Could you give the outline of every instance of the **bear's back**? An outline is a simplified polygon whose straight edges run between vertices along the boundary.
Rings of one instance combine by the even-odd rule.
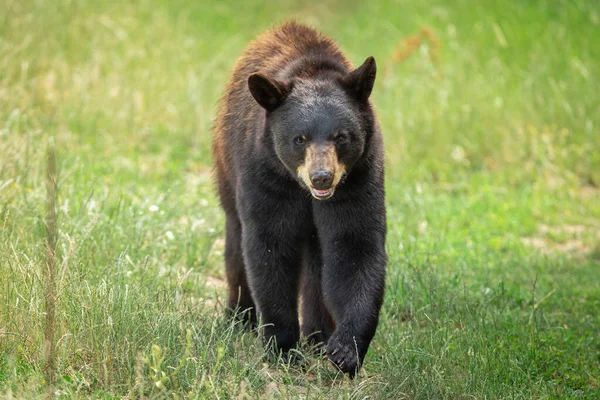
[[[303,57],[313,57],[326,58],[343,64],[346,68],[350,68],[350,64],[333,41],[312,28],[292,21],[277,27],[264,33],[251,43],[235,65],[231,84],[236,84],[240,82],[246,83],[247,77],[251,74],[259,71],[269,76],[279,78],[280,73],[291,63]]]

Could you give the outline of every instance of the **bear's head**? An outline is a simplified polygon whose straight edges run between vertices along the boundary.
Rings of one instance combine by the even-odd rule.
[[[325,74],[321,76],[309,78],[296,77],[285,81],[278,80],[259,73],[252,74],[248,79],[249,89],[257,103],[265,109],[267,114],[265,129],[272,141],[275,152],[283,164],[316,199],[325,200],[333,196],[336,187],[351,170],[364,152],[369,133],[373,128],[373,112],[368,100],[374,84],[376,73],[376,65],[373,57],[369,57],[359,68],[345,74]]]

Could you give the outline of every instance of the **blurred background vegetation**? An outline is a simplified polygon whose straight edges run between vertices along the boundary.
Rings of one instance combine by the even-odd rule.
[[[600,4],[594,0],[552,1],[324,1],[231,2],[144,0],[134,2],[63,0],[1,0],[0,5],[0,393],[36,398],[46,384],[41,349],[43,336],[46,229],[45,152],[51,137],[58,155],[57,363],[54,390],[65,396],[313,397],[438,398],[596,398],[600,371],[600,131]],[[222,265],[223,220],[211,182],[210,129],[216,105],[236,58],[258,33],[290,17],[309,24],[335,39],[356,66],[372,54],[379,65],[373,97],[386,139],[390,264],[382,321],[363,373],[354,383],[341,378],[315,356],[308,372],[263,365],[260,343],[221,317],[224,277]]]

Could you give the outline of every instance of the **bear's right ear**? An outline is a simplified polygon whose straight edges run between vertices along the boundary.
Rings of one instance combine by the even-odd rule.
[[[272,111],[279,107],[287,97],[290,91],[290,85],[267,77],[259,73],[252,73],[248,79],[248,87],[255,100],[264,108],[268,111]]]

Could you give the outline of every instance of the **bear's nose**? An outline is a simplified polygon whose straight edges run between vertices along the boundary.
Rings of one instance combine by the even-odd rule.
[[[325,190],[330,188],[332,184],[333,180],[333,175],[332,171],[324,169],[320,169],[311,172],[310,179],[312,184],[315,189],[321,190]]]

